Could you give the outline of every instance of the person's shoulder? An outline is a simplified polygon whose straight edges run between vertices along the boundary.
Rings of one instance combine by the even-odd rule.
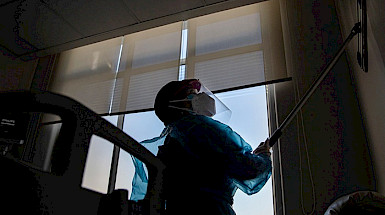
[[[195,114],[197,115],[191,115],[187,118],[185,119],[195,122],[196,124],[207,125],[217,127],[226,127],[228,126],[212,118],[207,116],[201,115]]]
[[[229,130],[232,130],[229,126],[225,124],[210,117],[205,116],[201,115],[197,115],[196,121],[197,120],[199,124],[199,125],[205,129],[210,130],[208,131],[218,133],[222,135],[229,132]]]

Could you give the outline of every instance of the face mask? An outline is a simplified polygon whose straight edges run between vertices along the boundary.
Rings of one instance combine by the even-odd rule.
[[[207,116],[211,117],[215,115],[216,113],[215,100],[207,94],[205,93],[201,93],[197,94],[190,94],[186,99],[170,101],[170,103],[181,102],[187,102],[185,101],[191,102],[191,109],[183,107],[178,107],[171,105],[169,107],[182,110],[190,111],[198,114]]]

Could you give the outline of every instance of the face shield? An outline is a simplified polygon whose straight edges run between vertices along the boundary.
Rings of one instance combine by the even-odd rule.
[[[231,116],[231,110],[218,98],[206,87],[198,80],[194,79],[192,80],[186,80],[185,84],[181,87],[180,91],[186,91],[187,96],[183,99],[169,101],[169,107],[177,109],[191,112],[197,114],[204,115],[210,117],[214,117],[218,120],[224,122],[228,122]]]

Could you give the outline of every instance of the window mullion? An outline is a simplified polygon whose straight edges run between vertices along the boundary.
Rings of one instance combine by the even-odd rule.
[[[117,175],[119,158],[120,152],[120,147],[116,145],[114,145],[111,163],[110,174],[108,188],[107,193],[112,193],[112,192],[115,188]],[[125,115],[123,114],[121,115],[119,115],[118,118],[117,127],[122,130],[123,130],[124,117]]]
[[[186,65],[187,49],[187,45],[188,29],[187,27],[188,21],[183,21],[182,27],[181,38],[181,48],[180,52],[179,69],[179,73],[178,80],[182,80],[186,78]]]

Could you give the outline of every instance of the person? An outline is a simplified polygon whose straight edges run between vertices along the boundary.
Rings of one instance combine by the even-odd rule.
[[[160,89],[156,97],[154,107],[156,116],[164,123],[165,128],[161,136],[150,140],[144,141],[143,145],[153,151],[161,161],[165,162],[166,168],[164,174],[164,189],[163,196],[166,200],[166,214],[171,215],[189,214],[234,215],[235,213],[232,207],[234,193],[239,189],[250,195],[258,192],[265,184],[270,177],[272,169],[270,155],[269,139],[263,142],[253,151],[250,145],[239,135],[228,126],[211,118],[216,113],[214,100],[207,93],[201,92],[202,85],[196,78],[187,80],[170,82]],[[141,167],[139,160],[134,160],[136,171],[133,183],[133,191],[131,199],[135,200],[135,196],[144,196],[143,188],[138,188],[139,181],[144,182],[143,171],[137,167]]]

